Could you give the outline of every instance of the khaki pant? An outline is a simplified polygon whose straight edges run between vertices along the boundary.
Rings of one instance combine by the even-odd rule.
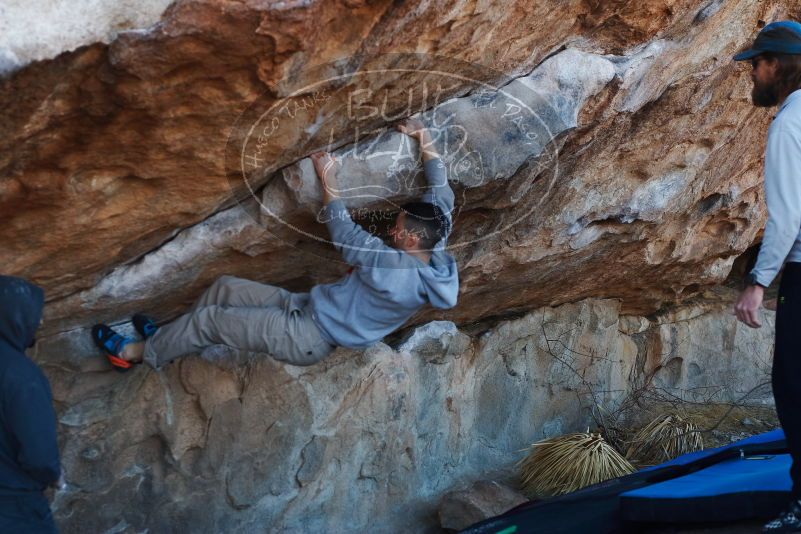
[[[313,318],[308,293],[292,293],[281,288],[229,276],[222,276],[211,285],[197,301],[189,312],[169,324],[162,326],[145,343],[144,360],[153,367],[158,368],[180,356],[198,351],[213,345],[225,345],[236,349],[269,354],[277,360],[296,365],[311,365],[323,359],[336,348],[324,340]]]

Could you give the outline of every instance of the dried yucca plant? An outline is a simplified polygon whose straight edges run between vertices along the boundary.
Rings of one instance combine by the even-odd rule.
[[[659,416],[637,432],[631,441],[625,456],[630,460],[643,465],[655,465],[675,458],[683,454],[703,449],[703,440],[696,424],[692,421],[675,414],[664,414]]]
[[[519,462],[522,486],[525,492],[532,497],[544,497],[565,494],[599,482],[625,475],[635,471],[630,463],[602,438],[600,434],[587,432],[571,434],[547,439],[533,444],[527,456]]]

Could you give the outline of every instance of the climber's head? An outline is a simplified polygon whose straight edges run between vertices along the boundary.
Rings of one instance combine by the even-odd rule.
[[[753,88],[752,93],[753,103],[758,106],[769,107],[778,105],[791,93],[801,87],[801,24],[793,21],[781,21],[766,25],[760,32],[751,47],[736,55],[734,59],[738,61],[750,60],[753,68],[752,73]]]
[[[393,226],[390,230],[391,243],[394,248],[408,252],[421,251],[430,251],[446,235],[448,222],[439,207],[433,204],[425,202],[410,202],[402,206]]]

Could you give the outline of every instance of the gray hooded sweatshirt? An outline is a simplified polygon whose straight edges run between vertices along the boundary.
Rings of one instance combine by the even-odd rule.
[[[315,286],[310,292],[314,319],[326,341],[336,345],[354,348],[363,348],[371,345],[402,326],[420,308],[429,303],[436,308],[445,309],[453,307],[457,301],[459,281],[455,260],[444,251],[447,235],[436,245],[428,265],[407,253],[388,246],[379,238],[366,231],[352,220],[343,202],[339,198],[326,205],[321,214],[328,227],[334,245],[347,263],[355,268],[336,283]],[[448,183],[444,162],[437,158],[424,162],[424,169],[429,188],[420,200],[437,205],[448,219],[447,231],[451,229],[454,195]]]

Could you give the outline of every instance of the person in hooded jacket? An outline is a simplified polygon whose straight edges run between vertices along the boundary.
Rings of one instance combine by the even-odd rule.
[[[100,323],[93,328],[93,338],[112,364],[123,370],[142,360],[157,368],[182,355],[199,351],[211,345],[226,345],[237,349],[270,354],[276,359],[295,365],[310,365],[328,356],[336,347],[366,348],[400,327],[426,303],[442,310],[456,305],[459,282],[455,261],[444,249],[451,227],[455,196],[449,185],[444,164],[434,149],[430,132],[419,119],[411,119],[398,126],[399,130],[420,143],[428,188],[420,201],[404,204],[390,232],[390,246],[354,222],[339,196],[335,160],[327,153],[314,153],[311,158],[323,190],[322,222],[326,223],[334,245],[351,268],[345,277],[334,283],[314,286],[309,293],[292,293],[277,287],[224,275],[208,288],[189,312],[170,324],[157,328],[152,320],[143,315],[134,315],[133,325],[145,341],[137,342]]]
[[[44,490],[59,481],[61,471],[56,431],[56,418],[52,403],[51,390],[47,379],[38,366],[24,354],[25,349],[33,346],[35,333],[41,322],[45,294],[42,289],[22,279],[9,276],[0,276],[0,532],[7,534],[18,533],[22,534],[53,533],[57,531]]]

